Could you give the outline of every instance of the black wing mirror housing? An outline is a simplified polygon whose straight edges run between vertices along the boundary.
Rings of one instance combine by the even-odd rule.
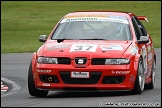
[[[45,42],[46,40],[46,35],[40,35],[39,38],[40,43],[41,42]]]
[[[140,40],[137,40],[138,44],[144,44],[149,42],[149,38],[146,36],[142,36],[141,35]]]

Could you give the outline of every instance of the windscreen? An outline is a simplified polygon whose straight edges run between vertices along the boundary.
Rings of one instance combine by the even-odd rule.
[[[129,23],[126,17],[122,16],[111,16],[107,17],[89,17],[65,18],[61,21],[56,30],[55,30],[51,39],[64,39],[85,40],[95,39],[112,40],[131,40],[131,37]]]

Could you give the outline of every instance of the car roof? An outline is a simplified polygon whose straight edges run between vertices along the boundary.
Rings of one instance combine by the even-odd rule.
[[[104,15],[102,16],[107,15],[117,15],[124,16],[131,15],[129,16],[135,15],[129,12],[119,11],[114,11],[100,10],[91,10],[89,11],[77,11],[66,14],[64,17],[72,16],[76,17],[74,16],[88,15]]]

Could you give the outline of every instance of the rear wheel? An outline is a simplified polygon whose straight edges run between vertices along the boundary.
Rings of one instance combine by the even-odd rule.
[[[42,90],[38,90],[35,86],[32,72],[32,62],[31,62],[29,67],[28,74],[28,89],[29,93],[31,96],[44,97],[48,94],[49,91]]]
[[[139,59],[139,60],[137,72],[136,79],[134,87],[135,88],[131,91],[135,94],[141,94],[142,93],[144,89],[145,79],[144,67],[142,58]]]
[[[153,89],[154,88],[155,78],[155,67],[156,63],[155,65],[155,59],[153,65],[152,69],[152,73],[151,78],[152,78],[151,83],[150,82],[147,86],[146,84],[145,87],[147,89]]]

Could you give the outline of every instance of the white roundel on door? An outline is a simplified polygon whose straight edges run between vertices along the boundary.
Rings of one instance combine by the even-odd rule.
[[[86,51],[95,52],[98,46],[97,44],[73,44],[71,47],[70,52],[79,51]]]

